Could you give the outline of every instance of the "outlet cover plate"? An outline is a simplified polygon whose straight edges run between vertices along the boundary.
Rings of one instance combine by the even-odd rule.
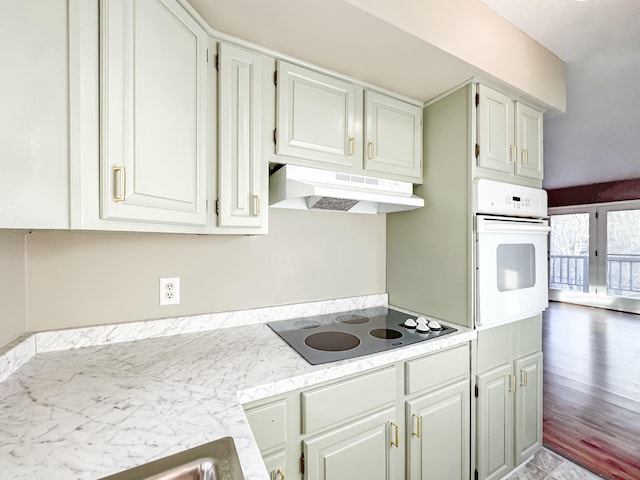
[[[159,300],[161,306],[166,305],[171,305],[180,304],[180,277],[167,277],[165,278],[160,278],[159,287]]]

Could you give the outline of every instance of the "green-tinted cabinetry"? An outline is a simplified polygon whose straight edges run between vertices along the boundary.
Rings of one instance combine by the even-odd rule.
[[[477,344],[478,357],[476,381],[477,392],[476,405],[476,467],[479,480],[490,480],[499,479],[533,455],[542,445],[542,363],[541,340],[541,315],[514,323],[479,332]]]
[[[422,109],[420,105],[367,88],[345,79],[282,61],[278,61],[277,80],[277,127],[275,135],[275,152],[281,162],[420,183],[422,179]]]
[[[470,476],[470,351],[468,343],[393,364],[388,366],[250,404],[245,406],[247,417],[272,479],[279,479],[282,472],[288,478],[311,480],[346,480],[361,478],[377,480],[434,479],[468,480]]]

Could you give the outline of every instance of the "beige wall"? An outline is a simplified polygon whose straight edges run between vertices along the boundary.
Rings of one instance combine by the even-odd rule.
[[[566,111],[566,95],[564,62],[559,58],[520,30],[479,0],[456,0],[438,1],[398,0],[391,2],[384,0],[345,0],[353,5],[394,25],[507,83],[560,112]]]
[[[24,234],[11,232],[0,232],[0,347],[10,342],[24,333],[26,329],[25,269],[25,243]]]
[[[270,209],[270,234],[266,236],[215,236],[90,232],[61,232],[37,231],[28,236],[27,263],[29,310],[27,329],[32,331],[150,319],[371,294],[385,292],[386,259],[385,216]],[[181,305],[159,307],[158,278],[178,275],[181,280]]]

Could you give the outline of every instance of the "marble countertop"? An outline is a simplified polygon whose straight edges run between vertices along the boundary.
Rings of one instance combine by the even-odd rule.
[[[381,366],[472,340],[476,335],[475,331],[456,326],[458,332],[430,341],[356,359],[311,366],[263,323],[182,334],[37,354],[0,383],[0,463],[7,478],[96,479],[229,435],[234,438],[246,480],[268,480],[268,476],[245,417],[242,404]]]

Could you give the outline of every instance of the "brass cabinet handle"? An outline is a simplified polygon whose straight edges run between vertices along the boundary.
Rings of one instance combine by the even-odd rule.
[[[373,142],[369,142],[368,145],[368,159],[373,159],[374,153],[374,148]]]
[[[511,144],[509,147],[510,156],[509,163],[515,164],[517,160],[517,148],[515,145]]]
[[[522,370],[520,371],[521,377],[520,385],[524,387],[527,387],[528,381],[527,376],[527,372],[526,370]]]
[[[281,467],[280,469],[280,466],[277,470],[271,471],[270,470],[269,477],[270,475],[270,480],[278,480],[279,477],[281,480],[285,480],[285,475]]]
[[[392,421],[389,423],[394,427],[395,431],[394,439],[391,443],[391,445],[397,448],[399,448],[399,428],[397,424]]]
[[[259,195],[254,195],[253,198],[253,215],[254,217],[258,217],[260,213],[259,210]]]
[[[525,148],[521,148],[521,165],[525,166],[527,163],[525,158],[526,154],[526,150]]]
[[[416,432],[412,432],[412,436],[414,436],[418,438],[421,438],[421,428],[422,430],[421,423],[421,418],[420,416],[413,413],[412,415],[416,420],[416,424],[417,430]]]
[[[355,139],[354,137],[350,137],[349,139],[349,143],[348,156],[350,156],[354,155],[355,151]]]
[[[511,375],[509,375],[509,391],[511,392],[515,392],[516,390],[516,380],[515,376]]]
[[[113,166],[114,180],[114,193],[113,202],[125,202],[125,166]]]

